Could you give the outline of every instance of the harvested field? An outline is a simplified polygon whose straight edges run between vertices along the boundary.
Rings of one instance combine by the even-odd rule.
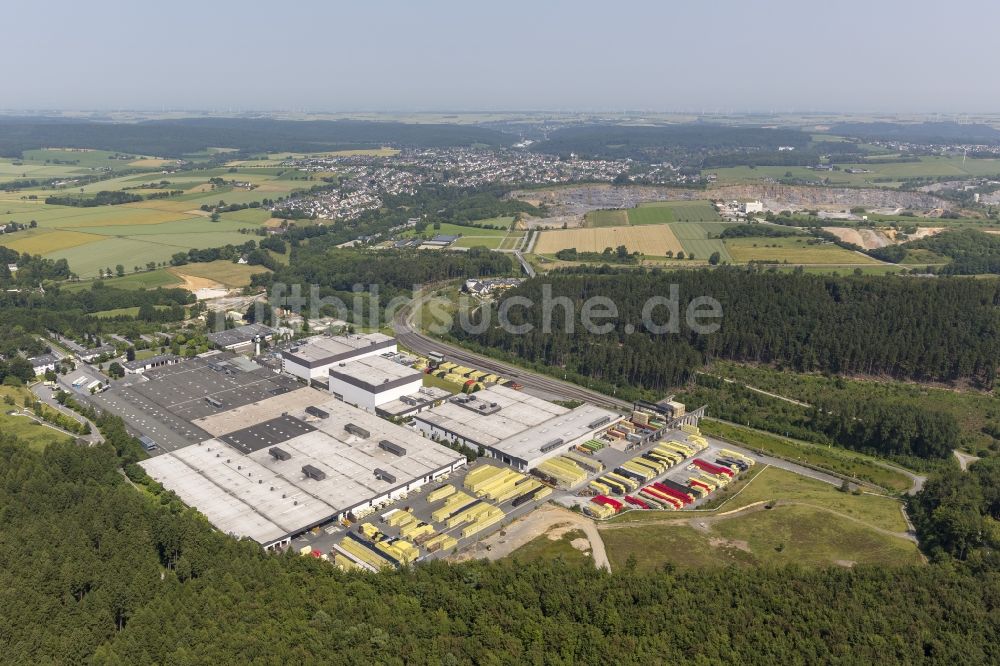
[[[651,256],[664,256],[669,252],[676,253],[684,249],[674,234],[669,225],[644,225],[638,226],[606,227],[545,231],[541,233],[533,251],[538,254],[551,254],[563,249],[574,248],[582,252],[601,252],[608,247],[614,248],[624,245],[630,253],[638,251]]]

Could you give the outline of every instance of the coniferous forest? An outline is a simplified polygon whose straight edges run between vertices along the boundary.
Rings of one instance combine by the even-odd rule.
[[[1000,345],[1000,290],[996,281],[953,278],[927,280],[864,276],[837,277],[738,269],[659,272],[605,268],[560,271],[528,281],[506,295],[528,297],[536,306],[511,308],[509,319],[513,325],[530,324],[535,328],[526,334],[509,333],[497,325],[497,306],[474,314],[473,323],[492,316],[492,324],[483,333],[471,333],[454,326],[452,336],[463,343],[520,359],[622,395],[655,394],[686,383],[699,368],[716,358],[776,365],[790,370],[870,375],[922,381],[965,382],[992,389]],[[651,333],[641,325],[643,304],[653,296],[668,296],[671,284],[680,288],[680,333]],[[619,310],[611,333],[593,336],[579,324],[583,301],[595,294],[610,298]],[[717,333],[697,334],[683,322],[687,302],[702,295],[718,299],[723,312]],[[575,304],[575,331],[568,332],[562,306],[555,308],[550,332],[542,328],[543,285],[551,285],[552,298],[566,296]],[[655,323],[666,322],[666,309],[653,310]]]
[[[989,546],[969,532],[956,544],[957,524],[982,527],[983,511],[996,511],[996,498],[982,499],[960,512],[947,483],[935,483],[917,500],[923,508],[920,526],[942,563],[910,568],[672,570],[643,574],[627,568],[612,574],[561,561],[435,564],[379,574],[345,574],[321,561],[294,555],[266,556],[256,545],[222,536],[169,493],[137,493],[117,470],[131,445],[119,423],[107,418],[100,425],[111,443],[89,449],[53,443],[41,454],[5,437],[0,443],[0,645],[5,663],[185,664],[256,663],[454,664],[689,663],[995,663],[998,659],[1000,580]],[[126,464],[129,475],[141,481],[139,468]]]

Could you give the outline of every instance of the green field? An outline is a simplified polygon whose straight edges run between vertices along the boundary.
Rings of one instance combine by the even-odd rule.
[[[177,174],[163,174],[155,165],[157,160],[128,161],[107,159],[110,153],[98,151],[28,151],[40,160],[15,166],[10,160],[0,160],[0,181],[24,177],[51,178],[93,173],[94,165],[123,169],[148,168],[144,173],[121,175],[81,186],[57,190],[33,189],[16,192],[0,192],[0,222],[36,223],[37,227],[2,238],[2,244],[18,251],[41,255],[51,259],[66,258],[74,272],[84,278],[92,277],[101,269],[123,263],[129,271],[136,265],[144,267],[147,262],[165,262],[176,252],[243,243],[254,238],[238,233],[239,229],[254,229],[269,219],[271,212],[257,208],[224,213],[219,221],[213,223],[199,207],[206,205],[258,202],[265,198],[275,198],[309,186],[310,181],[285,180],[278,176],[282,169],[240,168],[233,172],[226,168],[192,170]],[[88,208],[44,204],[46,196],[95,193],[104,190],[126,190],[142,195],[165,190],[185,190],[184,195],[119,205]],[[215,187],[208,182],[214,177],[251,182],[259,187],[249,190],[226,185]],[[81,159],[81,166],[43,164],[46,159]],[[157,185],[156,189],[136,188],[151,183]],[[482,230],[482,235],[505,232]],[[161,179],[170,182],[160,186]]]
[[[268,273],[268,269],[261,266],[252,266],[244,264],[240,264],[225,260],[218,260],[213,262],[191,263],[169,269],[174,275],[189,276],[211,280],[228,287],[235,288],[249,285],[251,276],[256,273]]]
[[[131,317],[133,318],[137,316],[140,308],[137,306],[132,307],[127,307],[95,312],[92,315],[99,318],[111,318],[123,316]],[[162,305],[154,305],[153,307],[158,310],[169,309],[170,306]]]
[[[12,416],[7,412],[23,407],[25,398],[34,398],[27,388],[20,387],[0,386],[0,398],[11,397],[16,402],[16,406],[12,406],[0,401],[0,427],[4,433],[18,438],[27,444],[32,449],[41,450],[50,442],[65,441],[72,437],[57,430],[41,424],[26,416]]]
[[[746,166],[704,170],[703,174],[716,174],[719,184],[755,182],[767,179],[779,179],[788,177],[812,181],[828,181],[831,185],[896,187],[903,180],[911,178],[940,177],[964,178],[1000,175],[1000,159],[963,159],[962,155],[952,156],[925,156],[914,162],[875,161],[863,164],[843,164],[840,171],[818,171],[796,166],[762,166],[754,168]],[[868,173],[846,173],[847,168],[868,170]]]
[[[587,565],[593,562],[590,556],[572,545],[573,540],[587,537],[581,530],[570,530],[557,539],[553,539],[544,534],[536,538],[512,552],[508,557],[523,562],[528,562],[536,560],[551,560],[560,559],[565,565]]]
[[[706,418],[702,423],[702,429],[705,433],[743,444],[748,447],[783,459],[800,462],[854,478],[865,480],[892,491],[903,492],[912,486],[909,477],[879,465],[877,459],[846,449],[798,441],[745,427],[728,424]]]
[[[470,225],[482,227],[491,226],[499,226],[505,228],[509,228],[514,221],[514,216],[501,216],[499,217],[485,218],[469,222]]]
[[[722,222],[722,218],[718,214],[713,204],[706,200],[697,200],[695,201],[678,201],[645,203],[627,211],[629,223],[634,225],[670,223],[675,222]]]
[[[598,525],[614,570],[623,567],[630,556],[634,557],[638,569],[653,569],[667,563],[690,567],[797,563],[807,567],[854,563],[892,565],[921,563],[921,559],[915,544],[901,535],[906,529],[899,501],[874,495],[843,493],[831,485],[770,466],[760,472],[740,493],[714,512],[691,514],[667,511],[649,512],[629,512],[610,522]]]
[[[668,521],[631,525],[601,526],[600,531],[613,570],[619,571],[627,567],[630,557],[637,571],[651,571],[668,564],[686,568],[725,566],[796,565],[809,567],[848,566],[863,564],[898,566],[922,563],[916,544],[903,538],[883,533],[849,519],[813,507],[779,505],[769,510],[761,508],[744,514],[705,522],[706,528],[696,529],[685,521]]]
[[[828,242],[818,243],[809,243],[814,239],[803,237],[785,237],[781,238],[740,238],[726,239],[724,243],[730,255],[736,263],[745,263],[753,261],[800,264],[879,264],[877,260],[860,253],[855,253]]]
[[[715,252],[719,252],[721,262],[734,263],[734,259],[728,251],[724,242],[716,238],[709,238],[709,236],[716,236],[730,225],[724,223],[706,222],[699,223],[687,222],[679,222],[669,225],[680,242],[688,256],[694,255],[698,259],[705,261]]]
[[[629,214],[627,210],[623,209],[615,209],[611,210],[596,210],[586,213],[585,218],[585,226],[590,227],[606,227],[623,226],[629,224]]]

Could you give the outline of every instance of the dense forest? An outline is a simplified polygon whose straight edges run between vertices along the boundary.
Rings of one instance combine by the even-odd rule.
[[[381,321],[382,311],[393,299],[411,299],[413,287],[458,278],[508,275],[514,270],[514,264],[508,255],[481,248],[472,248],[466,251],[444,251],[329,249],[322,243],[311,243],[295,248],[288,266],[277,266],[275,272],[252,275],[252,285],[266,287],[274,293],[273,285],[282,284],[286,295],[296,296],[289,291],[296,285],[302,297],[311,298],[311,286],[317,286],[317,295],[322,299],[338,299],[352,310],[357,286],[378,298],[379,313],[371,312],[366,299],[363,311],[356,314],[367,320],[377,314]],[[320,309],[324,315],[346,317],[349,313],[339,312],[327,305]],[[355,317],[353,323],[364,324]]]
[[[0,639],[5,663],[189,664],[338,662],[362,664],[445,663],[746,663],[865,662],[996,663],[1000,577],[981,547],[964,552],[972,562],[896,569],[731,569],[606,573],[557,561],[446,564],[434,563],[382,574],[345,574],[313,558],[265,555],[255,544],[235,541],[212,530],[201,517],[151,482],[152,495],[135,491],[116,469],[135,448],[114,417],[99,423],[111,443],[89,449],[53,443],[42,454],[0,435],[0,614],[5,620]],[[141,468],[125,464],[131,478],[143,481]]]
[[[996,309],[1000,294],[995,282],[957,278],[925,281],[886,277],[837,277],[731,268],[674,272],[601,269],[566,269],[524,283],[505,297],[526,296],[535,306],[510,308],[510,324],[531,324],[534,329],[522,335],[503,330],[497,323],[497,306],[474,313],[473,324],[489,316],[491,325],[479,334],[454,328],[451,335],[460,342],[505,355],[620,395],[658,395],[667,389],[685,384],[696,370],[716,358],[780,365],[797,370],[889,376],[904,379],[950,381],[967,380],[988,388],[994,384],[1000,340],[1000,317]],[[652,333],[642,325],[642,308],[653,296],[666,297],[675,284],[679,295],[679,333]],[[595,295],[611,298],[619,312],[608,335],[591,335],[579,324],[583,301]],[[683,322],[687,302],[702,295],[717,299],[723,309],[717,333],[696,334]],[[566,296],[574,305],[573,332],[568,332],[564,307],[555,306],[551,332],[543,331],[543,289],[551,289],[552,298]],[[665,306],[653,311],[655,323],[665,324],[668,316]]]
[[[268,119],[198,118],[121,123],[45,118],[8,118],[0,119],[0,156],[19,158],[24,150],[56,146],[71,148],[87,148],[166,157],[180,157],[214,147],[234,148],[243,153],[294,152],[315,152],[346,149],[378,148],[385,145],[408,147],[444,147],[473,145],[504,146],[515,142],[517,138],[494,130],[468,125],[431,124],[345,120],[329,121],[297,121]]]
[[[979,557],[984,551],[1000,549],[1000,458],[991,457],[980,460],[971,465],[966,473],[952,467],[930,477],[922,491],[909,501],[908,510],[924,550],[939,558],[946,555],[960,559]]]

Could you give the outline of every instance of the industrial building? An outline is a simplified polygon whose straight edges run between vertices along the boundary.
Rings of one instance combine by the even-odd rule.
[[[274,338],[275,330],[262,324],[255,323],[207,334],[208,338],[217,349],[228,351],[242,352],[250,350],[254,347],[258,338],[262,341],[270,342]]]
[[[317,380],[326,385],[330,368],[339,363],[397,351],[396,339],[378,332],[364,335],[316,336],[302,340],[300,344],[282,352],[282,368],[285,372],[309,382]]]
[[[98,395],[82,397],[95,406],[120,416],[134,433],[154,438],[162,450],[171,450],[210,438],[208,434],[192,422],[197,419],[238,406],[248,404],[300,388],[300,384],[293,378],[277,374],[251,360],[231,352],[211,352],[202,356],[148,370],[142,375],[129,375],[129,381]]]
[[[407,395],[417,393],[422,385],[423,373],[410,367],[381,356],[376,355],[348,361],[343,361],[329,368],[329,390],[336,398],[371,412],[375,412],[377,406],[399,399]]]
[[[570,409],[497,384],[473,394],[456,396],[440,405],[412,417],[417,428],[432,437],[468,446],[474,449],[482,448],[487,454],[519,470],[529,470],[545,460],[591,438],[622,419],[620,414],[588,404]]]
[[[126,374],[142,374],[149,370],[167,365],[177,364],[180,360],[180,357],[172,354],[162,354],[143,359],[136,359],[122,364]]]
[[[440,404],[445,400],[453,395],[451,392],[437,387],[426,387],[422,386],[415,392],[377,406],[375,410],[377,414],[386,418],[404,418],[421,412]]]
[[[314,388],[302,389],[201,420],[199,426],[217,435],[213,438],[140,463],[150,476],[178,494],[184,502],[199,509],[219,529],[235,535],[249,537],[267,547],[286,545],[294,535],[354,512],[360,513],[391,501],[466,464],[464,457],[415,433],[339,401]]]

